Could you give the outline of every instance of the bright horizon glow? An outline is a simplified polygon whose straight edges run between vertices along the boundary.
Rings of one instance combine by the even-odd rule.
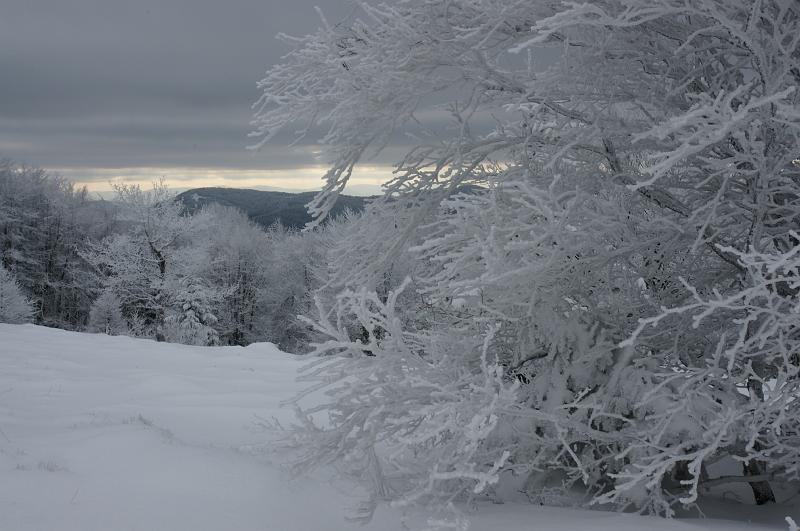
[[[61,175],[70,180],[78,187],[86,187],[89,192],[103,194],[111,191],[112,185],[119,183],[140,185],[145,188],[150,186],[153,182],[163,178],[168,187],[174,189],[188,189],[206,187],[252,188],[272,188],[290,191],[301,191],[320,190],[327,167],[318,164],[306,167],[262,170],[224,168],[154,167],[116,168],[54,168],[52,172]],[[393,169],[391,166],[377,165],[364,165],[355,167],[345,193],[357,195],[368,195],[379,193],[381,184],[389,180]]]

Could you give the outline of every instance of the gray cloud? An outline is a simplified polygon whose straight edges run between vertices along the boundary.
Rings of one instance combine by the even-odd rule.
[[[139,0],[135,2],[114,0],[4,0],[0,26],[0,154],[26,163],[55,168],[150,167],[216,167],[239,168],[296,167],[314,164],[312,145],[294,149],[271,147],[256,155],[245,150],[251,114],[250,105],[259,96],[255,84],[266,69],[288,50],[273,36],[281,31],[300,35],[314,30],[320,23],[312,7],[318,2],[332,21],[343,18],[353,9],[349,0],[167,0]]]

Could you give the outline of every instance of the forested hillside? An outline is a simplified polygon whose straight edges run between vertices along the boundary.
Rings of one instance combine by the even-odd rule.
[[[239,209],[255,222],[266,228],[277,222],[288,228],[301,229],[313,219],[305,206],[312,201],[317,192],[292,193],[246,189],[212,187],[192,189],[178,195],[176,199],[182,202],[191,214],[209,204],[214,203]],[[365,198],[340,194],[331,210],[331,216],[336,217],[347,211],[360,212],[364,209]]]

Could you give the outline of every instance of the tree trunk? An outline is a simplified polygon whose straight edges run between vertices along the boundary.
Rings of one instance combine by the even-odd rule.
[[[753,493],[755,501],[757,505],[763,505],[769,503],[775,503],[776,501],[773,491],[768,481],[765,480],[761,481],[755,481],[749,483]],[[756,476],[761,474],[764,472],[761,464],[754,459],[743,465],[744,475],[749,476]]]

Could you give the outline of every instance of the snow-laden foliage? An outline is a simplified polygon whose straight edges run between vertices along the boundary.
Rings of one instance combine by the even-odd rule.
[[[262,80],[254,132],[266,142],[282,128],[305,123],[301,136],[326,127],[323,139],[331,164],[325,189],[310,208],[323,217],[361,158],[405,132],[421,143],[399,162],[382,202],[374,202],[338,248],[327,288],[338,287],[338,298],[323,289],[317,327],[331,337],[316,352],[347,354],[312,374],[331,400],[306,414],[327,412],[331,424],[318,427],[309,415],[298,437],[306,443],[305,465],[337,460],[371,486],[372,500],[423,501],[435,506],[488,486],[504,472],[523,475],[529,495],[559,477],[563,492],[581,484],[596,502],[670,515],[676,503],[691,504],[702,494],[727,481],[748,481],[758,504],[776,499],[770,481],[798,481],[798,448],[797,235],[800,208],[800,7],[795,0],[602,0],[590,3],[480,0],[404,0],[388,3],[362,3],[360,14],[301,38],[285,38],[295,48]],[[726,456],[742,462],[742,475],[710,478],[706,465]],[[399,280],[391,271],[406,270],[411,279],[403,309],[396,308]]]
[[[503,368],[490,356],[489,347],[497,329],[491,328],[480,331],[462,330],[461,341],[450,334],[422,335],[404,330],[395,311],[398,296],[406,288],[404,283],[383,301],[374,293],[345,291],[337,297],[337,322],[323,321],[316,324],[318,330],[332,338],[316,347],[319,353],[345,349],[351,356],[333,358],[314,366],[305,378],[331,384],[325,393],[329,401],[310,410],[297,409],[305,429],[297,430],[294,443],[310,452],[297,465],[302,470],[323,463],[337,465],[347,475],[368,481],[373,497],[360,508],[359,518],[370,519],[378,501],[392,499],[401,506],[432,499],[451,502],[463,494],[478,494],[498,481],[497,472],[502,469],[510,455],[499,438],[488,443],[501,418],[500,412],[514,404],[517,385],[503,379]],[[362,339],[353,344],[348,328],[342,324],[342,317],[350,317],[364,328]],[[331,428],[318,427],[311,416],[316,411],[330,412]],[[388,351],[393,354],[380,363],[374,358]],[[438,348],[430,350],[430,343],[437,344]],[[479,380],[474,377],[476,372],[484,376]]]
[[[0,322],[16,324],[20,323],[31,322],[33,315],[33,307],[30,301],[26,298],[16,280],[10,272],[0,265]]]
[[[118,335],[128,333],[128,326],[122,314],[121,304],[120,300],[113,291],[107,289],[103,291],[97,299],[93,303],[89,313],[89,317],[86,331],[111,335]]]

